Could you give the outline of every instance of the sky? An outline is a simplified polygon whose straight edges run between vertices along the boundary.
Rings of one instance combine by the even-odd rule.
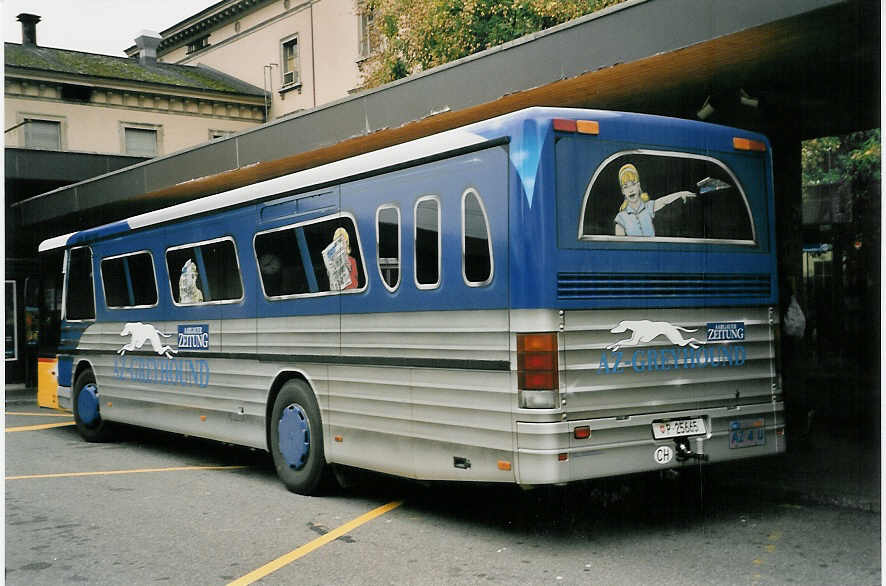
[[[21,43],[21,25],[16,19],[17,15],[23,12],[40,15],[42,20],[37,24],[37,45],[110,55],[125,56],[124,50],[134,44],[134,39],[144,30],[150,30],[158,33],[218,2],[218,0],[0,0],[3,10],[3,41]]]

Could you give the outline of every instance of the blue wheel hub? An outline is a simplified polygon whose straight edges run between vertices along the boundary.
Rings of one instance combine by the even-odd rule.
[[[296,470],[303,468],[307,460],[310,448],[310,429],[306,413],[298,404],[291,404],[285,407],[281,415],[278,428],[278,440],[279,450],[287,464],[292,468]]]
[[[81,422],[88,426],[92,425],[98,422],[100,418],[99,411],[99,399],[97,387],[95,383],[89,383],[82,388],[79,393],[77,402],[78,414]]]

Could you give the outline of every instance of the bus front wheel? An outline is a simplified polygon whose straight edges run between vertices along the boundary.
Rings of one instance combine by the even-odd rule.
[[[276,398],[272,409],[270,427],[270,447],[277,474],[289,491],[309,496],[318,493],[323,485],[327,470],[324,452],[322,427],[319,409],[313,393],[306,383],[300,380],[290,380],[284,384]]]
[[[111,440],[111,431],[109,423],[102,419],[100,412],[100,401],[98,388],[93,372],[86,369],[77,376],[74,386],[72,398],[72,407],[77,430],[84,439],[89,442],[104,442]]]

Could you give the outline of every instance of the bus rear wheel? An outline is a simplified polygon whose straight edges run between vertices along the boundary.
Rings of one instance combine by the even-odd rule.
[[[299,494],[310,495],[317,494],[325,484],[327,469],[324,452],[322,426],[319,409],[313,393],[307,384],[300,380],[290,380],[283,385],[275,400],[271,414],[270,429],[270,448],[277,474],[288,490]]]
[[[72,398],[72,408],[77,429],[83,439],[89,442],[105,442],[111,439],[111,427],[109,423],[102,419],[100,412],[100,403],[99,392],[93,372],[89,370],[85,370],[78,375],[75,381]]]

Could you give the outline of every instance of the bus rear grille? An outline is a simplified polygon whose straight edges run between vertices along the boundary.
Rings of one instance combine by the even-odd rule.
[[[601,299],[642,298],[651,299],[681,297],[712,298],[733,298],[768,297],[771,292],[770,276],[766,274],[750,275],[684,274],[614,274],[572,273],[558,273],[557,291],[559,299]]]

